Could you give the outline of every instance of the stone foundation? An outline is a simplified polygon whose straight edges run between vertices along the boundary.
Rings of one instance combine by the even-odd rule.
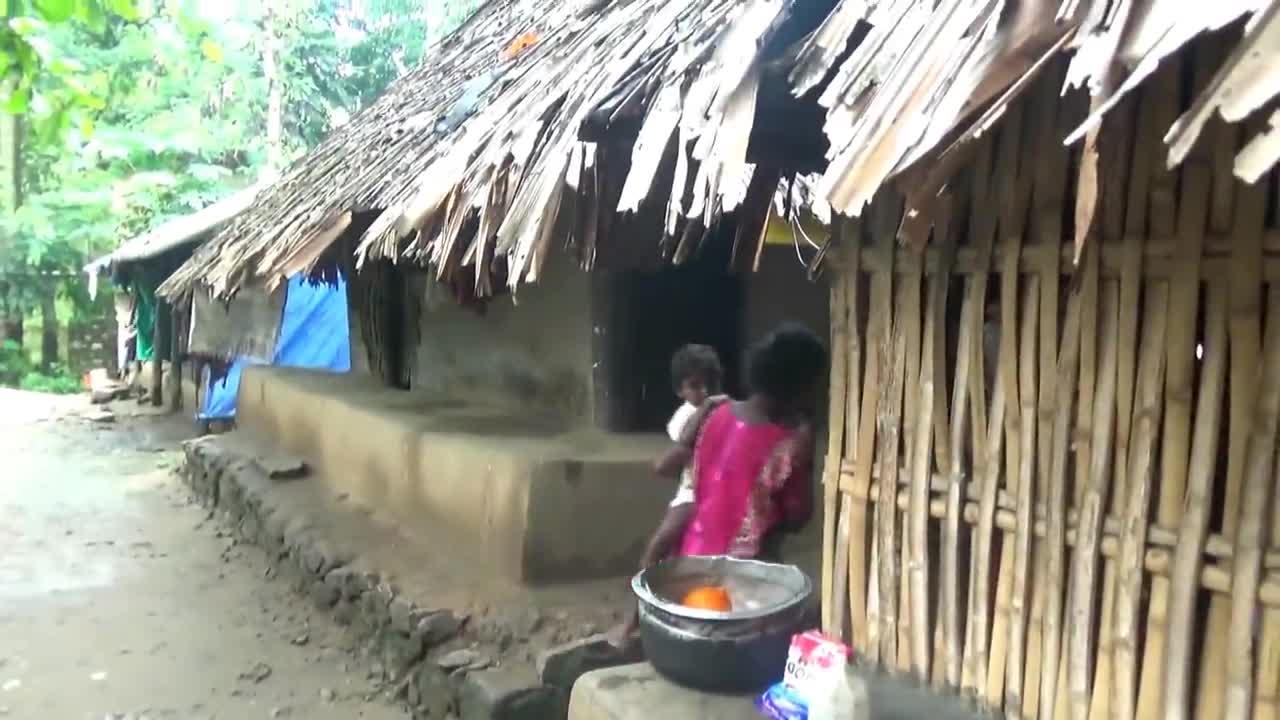
[[[206,437],[186,443],[183,476],[199,500],[244,541],[265,549],[277,573],[353,633],[393,701],[406,704],[415,718],[477,720],[562,720],[566,713],[568,689],[540,680],[530,659],[528,645],[522,658],[508,624],[473,620],[466,609],[436,606],[399,587],[393,576],[373,567],[352,547],[344,547],[327,537],[311,519],[290,504],[286,491],[310,480],[269,480],[251,456],[238,451],[222,437]],[[522,632],[527,634],[560,632],[536,616]],[[571,617],[561,611],[556,616],[561,625]]]

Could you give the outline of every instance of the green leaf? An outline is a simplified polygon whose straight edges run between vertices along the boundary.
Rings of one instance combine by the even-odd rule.
[[[15,115],[24,114],[27,110],[29,106],[30,96],[30,87],[19,87],[12,92],[6,97],[0,97],[0,111]]]
[[[106,0],[107,9],[113,14],[129,22],[136,22],[143,19],[143,15],[139,8],[137,3],[133,0]]]
[[[43,19],[51,23],[61,23],[70,19],[76,11],[75,0],[33,0],[36,10]]]
[[[204,38],[200,44],[200,48],[203,55],[212,62],[220,64],[224,62],[224,53],[222,48],[219,44],[208,38]]]
[[[24,38],[44,31],[49,26],[38,18],[30,16],[19,16],[11,19],[8,24],[11,30]]]
[[[98,0],[78,0],[77,5],[76,16],[92,33],[99,34],[106,30],[106,14]]]
[[[86,113],[81,113],[77,115],[78,124],[78,128],[82,139],[86,139],[92,137],[94,130],[94,122],[92,117]]]
[[[85,68],[82,63],[73,58],[63,56],[54,58],[49,62],[48,69],[51,73],[60,76],[68,76],[77,73],[83,72]]]

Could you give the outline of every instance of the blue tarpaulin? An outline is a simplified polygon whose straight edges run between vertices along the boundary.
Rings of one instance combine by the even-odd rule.
[[[350,370],[349,324],[345,280],[340,276],[336,285],[312,281],[300,275],[289,280],[279,334],[274,351],[273,366],[326,370],[334,372],[346,372]],[[244,368],[259,362],[240,357],[233,362],[225,377],[210,385],[207,368],[204,380],[207,387],[204,404],[198,416],[202,420],[227,420],[235,417],[239,381]]]

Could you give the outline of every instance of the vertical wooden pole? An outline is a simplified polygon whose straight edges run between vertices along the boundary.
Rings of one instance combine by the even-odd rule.
[[[183,306],[175,304],[171,311],[170,354],[171,372],[171,388],[170,409],[175,412],[181,410],[183,405],[182,388],[182,368],[183,340],[182,340],[184,325],[182,318],[185,311]]]
[[[1040,274],[1039,367],[1039,387],[1037,391],[1034,503],[1034,515],[1044,517],[1047,510],[1045,503],[1051,469],[1052,431],[1057,395],[1060,316],[1061,250],[1069,152],[1060,141],[1077,121],[1078,96],[1060,97],[1060,73],[1047,73],[1038,101],[1042,108],[1036,183],[1034,192],[1032,221],[1037,243],[1044,253]],[[1028,588],[1031,598],[1031,608],[1026,628],[1026,662],[1021,674],[1022,714],[1027,717],[1037,717],[1044,666],[1054,663],[1044,655],[1045,616],[1048,602],[1046,597],[1048,576],[1043,562],[1032,562],[1032,581]],[[1031,556],[1039,558],[1044,554],[1044,541],[1032,536]]]
[[[152,371],[149,398],[151,405],[159,408],[163,403],[163,352],[165,336],[163,325],[160,321],[161,305],[165,302],[157,298],[155,302],[155,319],[152,330]]]
[[[1067,485],[1067,465],[1071,436],[1072,397],[1075,391],[1081,344],[1081,318],[1083,295],[1083,284],[1074,290],[1069,298],[1061,349],[1057,363],[1058,381],[1056,386],[1057,398],[1054,409],[1049,479],[1046,497],[1046,523],[1044,564],[1046,606],[1044,615],[1043,652],[1045,660],[1042,666],[1039,718],[1052,718],[1056,711],[1058,676],[1064,665],[1060,661],[1062,631],[1061,622],[1064,597],[1067,589],[1065,584],[1067,511],[1071,500]],[[1095,244],[1083,250],[1088,255],[1095,255],[1099,250]]]
[[[938,633],[940,650],[937,657],[935,677],[940,678],[935,684],[958,690],[961,683],[962,655],[959,584],[959,554],[961,503],[964,490],[962,464],[966,417],[969,410],[968,394],[971,385],[970,376],[975,349],[981,349],[982,315],[982,299],[977,290],[980,283],[985,296],[985,271],[981,270],[968,280],[961,313],[961,325],[957,342],[957,357],[952,402],[946,463],[947,491],[941,542]],[[979,150],[971,192],[975,198],[981,195],[986,182],[987,148]],[[933,309],[939,314],[939,322],[946,322],[945,293],[942,307]],[[945,329],[936,350],[945,358]],[[952,252],[957,243],[948,230],[947,248]],[[975,201],[969,208],[971,216],[978,205]],[[990,248],[988,243],[985,259],[989,265]],[[945,262],[942,269],[950,272],[950,262]],[[944,289],[949,283],[949,277],[943,275]],[[945,368],[945,360],[939,360],[936,365]]]
[[[942,627],[946,620],[945,578],[939,578],[939,599],[936,606],[939,617],[933,625],[935,645],[932,654],[929,647],[930,603],[928,575],[933,566],[928,555],[931,489],[929,444],[931,439],[939,471],[944,473],[949,466],[946,419],[948,414],[946,400],[946,322],[951,266],[956,240],[950,232],[952,204],[949,195],[940,202],[941,209],[935,220],[933,244],[939,248],[940,260],[929,276],[920,378],[920,392],[929,394],[921,402],[919,434],[913,458],[913,471],[910,501],[911,566],[913,623],[918,634],[913,652],[913,661],[927,681],[930,668],[934,669],[933,678],[941,679]]]
[[[1257,656],[1256,688],[1254,694],[1254,720],[1277,720],[1280,716],[1280,609],[1272,605],[1263,609],[1260,635],[1261,641]],[[1273,496],[1270,523],[1272,549],[1280,540],[1280,498]],[[1280,584],[1280,572],[1271,567],[1266,581],[1271,584]]]
[[[950,424],[951,416],[947,402],[947,323],[950,285],[957,239],[951,229],[952,216],[956,212],[953,194],[949,193],[941,199],[941,210],[935,222],[934,241],[940,248],[940,260],[933,274],[929,276],[929,292],[926,322],[926,334],[933,371],[933,429],[934,463],[948,484],[945,501],[950,504],[949,473],[953,451],[950,441]],[[940,529],[942,546],[939,550],[939,559],[930,568],[936,567],[938,572],[938,588],[934,609],[932,646],[929,683],[940,689],[946,685],[946,637],[948,624],[956,610],[954,593],[956,584],[954,575],[948,580],[945,556],[948,542],[958,543],[959,536],[958,517],[956,526],[952,528],[945,514]],[[955,674],[958,682],[958,654]],[[928,498],[925,505],[932,504]]]
[[[928,306],[920,368],[916,386],[911,391],[919,394],[914,447],[910,448],[910,477],[907,531],[910,562],[906,569],[910,590],[911,634],[911,670],[923,681],[927,681],[929,668],[929,572],[928,541],[931,468],[930,458],[934,407],[934,347],[939,319],[936,305],[945,283],[945,276],[940,271],[930,283],[930,302]]]
[[[1254,694],[1254,720],[1280,720],[1280,609],[1273,604],[1263,610],[1257,661],[1256,687]],[[1270,523],[1270,546],[1273,552],[1280,544],[1280,497],[1273,496]],[[1275,202],[1280,202],[1280,177],[1272,172],[1270,189]],[[1280,584],[1280,569],[1271,566],[1266,579],[1269,584]],[[1266,179],[1259,182],[1265,186]]]
[[[1167,635],[1163,707],[1169,720],[1185,720],[1189,715],[1190,696],[1187,681],[1194,664],[1190,651],[1196,620],[1195,613],[1210,510],[1212,483],[1217,470],[1227,350],[1227,283],[1219,281],[1209,283],[1206,302],[1204,361],[1200,376],[1200,385],[1186,499],[1169,579],[1170,593],[1167,618],[1170,626],[1180,630]]]
[[[1000,562],[996,551],[994,518],[1000,480],[999,462],[1003,448],[1006,405],[1016,404],[1016,391],[1008,400],[1009,384],[996,380],[991,406],[987,447],[974,449],[983,456],[975,462],[975,468],[982,471],[978,518],[972,542],[972,584],[969,638],[965,650],[968,681],[966,688],[983,695],[989,704],[996,705],[1000,699],[998,689],[994,696],[990,693],[989,675],[993,674],[990,647],[1000,635],[992,628],[991,575],[993,564]],[[1012,204],[1017,175],[1023,111],[1021,104],[1010,110],[1001,133],[993,182],[996,189],[992,194],[999,209]],[[1006,254],[1002,269],[1002,314],[998,362],[1000,377],[1006,375],[1006,364],[1016,373],[1016,344],[1012,344],[1016,331],[1016,258],[1013,262],[1011,278],[1008,256],[1018,257],[1007,242],[1003,248]],[[999,665],[998,678],[1003,679],[1003,662]]]
[[[1254,720],[1277,720],[1280,716],[1280,609],[1273,604],[1261,611],[1260,644],[1257,655],[1256,686],[1254,692]],[[1280,177],[1274,173],[1253,185],[1240,185],[1236,195],[1239,199],[1240,210],[1234,214],[1225,209],[1222,214],[1229,220],[1234,219],[1240,235],[1235,238],[1233,253],[1243,253],[1247,247],[1250,255],[1256,253],[1257,244],[1265,222],[1265,213],[1258,210],[1267,204],[1268,191],[1273,202],[1280,202]],[[1280,543],[1280,498],[1273,496],[1270,523],[1270,547],[1273,551]],[[1228,161],[1234,158],[1237,138],[1232,135],[1220,155],[1225,155]],[[1273,566],[1269,570],[1267,580],[1273,584],[1280,581],[1280,570]],[[1248,123],[1248,134],[1252,135],[1259,129],[1255,123]],[[1256,262],[1254,272],[1262,263]]]
[[[900,313],[894,313],[892,332],[879,349],[881,365],[886,371],[882,384],[877,422],[877,449],[880,471],[877,511],[877,533],[879,553],[879,580],[882,633],[880,638],[881,654],[884,662],[896,664],[899,659],[897,638],[900,551],[898,546],[897,509],[897,484],[900,429],[906,353],[906,331]],[[898,293],[899,308],[905,299],[902,293]]]
[[[995,145],[988,139],[978,155],[973,174],[970,220],[971,236],[978,249],[978,270],[969,280],[966,293],[969,367],[969,403],[971,414],[970,458],[972,481],[983,496],[987,476],[986,461],[987,450],[985,309],[988,279],[994,243],[994,213],[977,211],[987,205],[991,184],[991,174]],[[977,568],[987,562],[977,554],[977,541],[986,507],[979,505],[979,521],[970,533],[968,587],[963,635],[957,625],[955,643],[964,638],[960,656],[959,686],[965,691],[975,691],[977,686],[975,662],[976,637],[987,632],[986,618],[978,619],[976,615],[978,601],[975,590]],[[963,454],[960,450],[964,435],[963,422],[953,421],[953,458],[951,486],[948,493],[947,523],[959,525],[960,503],[964,493],[959,484]],[[959,538],[950,546],[944,536],[944,562],[956,566],[952,572],[944,567],[944,576],[949,572],[959,573]],[[962,419],[962,389],[957,388],[957,400],[953,405],[958,418]]]
[[[920,380],[922,339],[921,296],[924,260],[923,253],[915,252],[898,287],[899,299],[896,308],[896,319],[903,323],[904,347],[901,448],[907,462],[915,450],[917,433],[931,438],[931,424],[920,425],[920,406],[922,399],[915,384]],[[899,526],[901,530],[899,580],[898,631],[898,669],[905,672],[912,669],[917,662],[913,656],[917,633],[911,606],[912,596],[910,590],[911,508],[903,511]],[[909,484],[912,478],[909,469],[905,480]],[[927,513],[927,481],[924,511]],[[882,455],[881,465],[882,471],[886,461]],[[897,490],[895,486],[894,495],[896,508]],[[926,458],[930,446],[925,444]],[[927,514],[924,519],[926,530],[928,519]]]
[[[1280,287],[1269,288],[1266,320],[1267,326],[1258,378],[1258,398],[1250,428],[1239,522],[1232,562],[1231,612],[1228,634],[1227,676],[1228,680],[1224,709],[1226,718],[1247,717],[1253,692],[1254,650],[1253,642],[1256,625],[1261,567],[1269,510],[1275,491],[1275,458],[1278,421],[1280,417]]]
[[[862,412],[864,394],[860,385],[863,375],[862,346],[863,331],[871,332],[871,324],[861,325],[859,300],[862,271],[861,262],[863,229],[860,221],[847,221],[842,224],[840,240],[848,246],[844,257],[848,268],[846,298],[849,333],[847,358],[848,382],[846,392],[844,453],[856,463],[863,421]],[[866,603],[867,597],[868,538],[867,521],[868,486],[861,486],[861,482],[870,480],[869,465],[865,478],[853,477],[854,492],[844,500],[850,507],[848,571],[848,594],[853,641],[860,651],[866,647],[867,615]],[[874,362],[869,362],[865,372],[869,377],[873,372]],[[842,485],[845,471],[843,465],[840,470]]]
[[[1035,333],[1038,308],[1030,298],[1038,296],[1038,279],[1035,295],[1020,296],[1021,253],[1026,234],[1029,212],[1040,164],[1031,160],[1041,149],[1039,124],[1047,116],[1052,117],[1054,103],[1048,108],[1027,99],[1026,125],[1020,134],[1017,176],[1012,193],[1000,208],[1003,257],[1001,297],[1002,317],[1001,355],[1008,353],[1011,363],[1001,366],[1000,383],[1006,384],[1007,412],[1005,419],[1005,491],[1016,497],[1024,478],[1034,470],[1034,434],[1035,416],[1023,414],[1023,406],[1034,406],[1034,367],[1028,377],[1024,363],[1036,363],[1034,336],[1020,341],[1019,330]],[[1023,663],[1025,621],[1025,587],[1017,588],[1017,539],[1016,526],[1013,532],[1005,532],[997,590],[995,622],[993,626],[991,665],[988,669],[988,694],[993,705],[999,704],[1007,681],[1014,678],[1009,669],[1010,661],[1019,666]],[[1028,304],[1026,311],[1032,316],[1025,328],[1021,328],[1019,311],[1022,301]],[[1014,693],[1020,693],[1022,667],[1014,668],[1019,687],[1009,688]],[[1043,78],[1039,87],[1043,99],[1051,79]],[[1022,386],[1026,377],[1032,378],[1028,397]],[[1030,436],[1023,435],[1024,423],[1031,423]],[[1007,713],[1017,711],[1006,706]],[[1031,445],[1023,447],[1028,437]]]
[[[1021,696],[1024,668],[1030,592],[1028,577],[1031,560],[1035,479],[1034,475],[1036,419],[1036,357],[1037,323],[1039,318],[1040,278],[1034,275],[1027,279],[1021,305],[1022,317],[1019,358],[1019,386],[1020,422],[1017,429],[1018,455],[1015,503],[1015,529],[1012,546],[1013,564],[1011,586],[1011,614],[1009,632],[1009,652],[1006,674],[1005,710],[1008,717],[1020,717],[1023,709]]]
[[[1138,390],[1131,427],[1134,433],[1128,464],[1127,487],[1128,498],[1123,503],[1119,556],[1116,563],[1117,577],[1113,625],[1113,653],[1114,691],[1112,701],[1112,717],[1116,720],[1131,720],[1134,716],[1137,693],[1138,619],[1145,572],[1144,562],[1151,492],[1151,474],[1156,439],[1156,428],[1161,418],[1165,355],[1168,287],[1166,283],[1149,280],[1147,284],[1142,335],[1140,342],[1141,360],[1138,367]]]
[[[871,280],[867,339],[877,355],[867,358],[859,422],[858,443],[855,455],[855,495],[869,499],[880,412],[879,403],[884,384],[888,383],[891,370],[891,358],[885,356],[885,347],[891,344],[893,312],[893,234],[897,226],[897,205],[888,196],[881,196],[875,203],[874,245],[881,264]],[[862,646],[873,663],[879,661],[883,635],[882,596],[895,588],[883,586],[881,571],[885,556],[884,548],[880,544],[882,511],[897,512],[892,506],[885,508],[878,502],[883,499],[884,485],[882,472],[881,489],[873,519],[876,529],[873,535],[870,566],[873,570],[867,584],[866,630]],[[884,656],[885,663],[893,661],[895,656]],[[855,633],[858,620],[855,616]]]
[[[1261,221],[1257,215],[1259,197],[1246,187],[1237,185],[1239,212],[1236,228],[1244,231],[1232,249],[1228,320],[1229,368],[1228,392],[1229,404],[1226,472],[1221,531],[1225,537],[1234,538],[1238,529],[1244,483],[1250,423],[1257,402],[1258,365],[1261,353],[1261,340],[1263,288],[1261,235]],[[1231,619],[1231,598],[1213,593],[1210,600],[1196,705],[1196,717],[1205,720],[1223,717],[1226,690],[1227,646],[1225,640]]]
[[[1070,625],[1078,630],[1068,634],[1068,669],[1067,673],[1069,705],[1072,717],[1081,720],[1088,717],[1090,694],[1089,688],[1092,638],[1087,629],[1092,627],[1096,617],[1096,585],[1099,543],[1110,482],[1112,433],[1114,428],[1115,411],[1118,308],[1119,289],[1115,281],[1103,282],[1101,308],[1100,356],[1092,431],[1091,454],[1087,482],[1079,505],[1068,617]]]
[[[899,533],[899,561],[897,573],[899,584],[897,591],[898,599],[898,630],[896,671],[903,673],[910,672],[912,664],[912,623],[910,585],[908,570],[910,563],[910,546],[908,508],[895,502],[901,516],[897,525]],[[904,465],[900,465],[904,482],[909,482],[910,476]],[[902,442],[902,454],[910,456],[910,449]],[[908,378],[904,370],[904,383],[903,392],[907,392]]]
[[[837,548],[837,518],[841,513],[840,492],[840,467],[843,455],[846,383],[849,376],[847,351],[849,344],[847,338],[850,331],[846,295],[849,278],[844,256],[848,249],[840,236],[841,224],[838,217],[833,224],[832,252],[828,255],[837,274],[831,285],[830,298],[831,351],[828,423],[828,445],[823,475],[823,504],[822,621],[824,631],[836,637],[844,636],[846,565],[836,560],[850,551],[846,537]]]
[[[1098,371],[1099,323],[1099,288],[1101,248],[1096,241],[1084,248],[1079,275],[1080,315],[1080,351],[1078,383],[1075,392],[1077,403],[1071,439],[1074,472],[1067,493],[1068,507],[1077,509],[1077,518],[1089,482],[1090,460],[1093,454],[1093,429]],[[1055,698],[1053,702],[1053,718],[1071,717],[1068,688],[1069,648],[1065,640],[1060,639]],[[1079,550],[1071,549],[1064,561],[1066,570],[1064,607],[1069,609],[1070,599],[1074,594],[1074,567]],[[1068,628],[1077,633],[1082,629],[1069,625],[1069,614],[1063,614],[1063,636]],[[1079,523],[1077,519],[1076,528],[1077,544]],[[1104,200],[1104,218],[1107,206]]]

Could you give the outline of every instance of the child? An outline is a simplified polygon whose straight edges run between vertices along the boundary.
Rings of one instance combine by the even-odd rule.
[[[812,505],[809,471],[814,442],[808,418],[815,407],[817,390],[826,366],[826,352],[818,338],[802,327],[788,324],[780,327],[750,351],[748,374],[750,393],[746,400],[723,404],[711,412],[695,437],[686,433],[680,444],[691,463],[695,492],[694,515],[688,520],[681,540],[679,555],[727,555],[742,558],[758,558],[771,532],[800,526],[808,519]]]
[[[776,531],[798,528],[808,520],[812,507],[810,467],[813,450],[811,416],[816,405],[816,394],[826,367],[827,353],[817,337],[799,325],[783,324],[750,351],[748,371],[750,394],[744,401],[705,403],[685,429],[676,447],[658,462],[659,473],[690,466],[694,500],[676,519],[683,528],[677,555],[726,555],[741,558],[757,558],[765,551],[766,542]],[[618,647],[623,647],[635,625],[635,619],[609,639]]]
[[[684,402],[675,411],[667,426],[668,435],[676,445],[655,462],[655,472],[662,477],[680,476],[680,483],[657,530],[650,540],[641,559],[641,569],[647,568],[666,558],[676,549],[693,514],[695,500],[692,474],[687,466],[688,454],[680,440],[688,436],[696,436],[699,427],[712,410],[728,400],[727,396],[720,394],[723,370],[719,357],[714,349],[706,345],[688,344],[677,350],[672,359],[672,381],[675,392]],[[640,619],[634,612],[626,622],[609,633],[609,642],[617,649],[624,649],[634,637]]]
[[[727,396],[720,395],[723,369],[716,351],[710,346],[691,344],[680,348],[672,357],[672,380],[675,391],[684,402],[675,412],[667,426],[668,436],[677,444],[686,433],[696,435],[697,429],[710,410],[727,400]],[[666,558],[678,542],[692,513],[694,497],[691,473],[677,450],[666,454],[655,463],[655,471],[661,476],[670,477],[678,474],[680,478],[679,486],[658,529],[650,541],[642,558],[641,568],[646,568]]]

